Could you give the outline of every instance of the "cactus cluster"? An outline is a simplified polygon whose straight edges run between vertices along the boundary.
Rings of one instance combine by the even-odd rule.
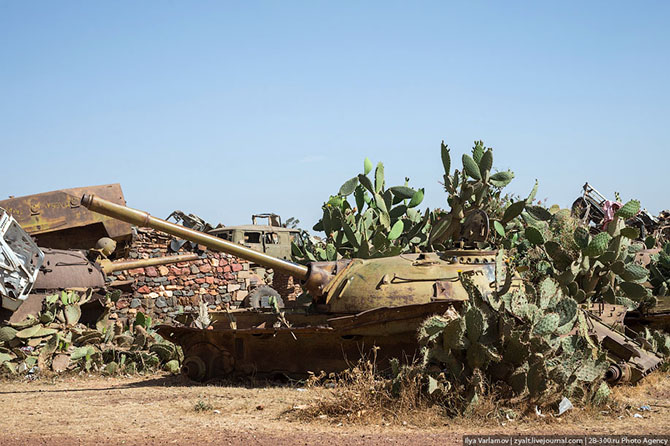
[[[609,390],[603,379],[609,363],[604,352],[589,338],[587,322],[589,316],[580,309],[575,301],[564,293],[561,286],[552,278],[546,278],[535,290],[531,286],[526,292],[482,293],[465,274],[460,277],[471,298],[460,313],[453,311],[441,316],[434,316],[425,321],[418,335],[424,346],[424,362],[430,371],[430,364],[439,366],[440,372],[429,381],[428,392],[457,388],[467,396],[458,410],[464,412],[471,410],[491,383],[503,391],[501,397],[516,400],[528,399],[536,404],[548,404],[564,395],[574,402],[587,400],[601,402]]]
[[[462,170],[455,169],[452,174],[450,150],[447,145],[442,142],[441,147],[441,157],[444,170],[443,184],[448,196],[447,201],[450,208],[449,212],[434,215],[429,240],[432,247],[439,248],[449,248],[452,242],[458,242],[462,236],[463,225],[466,219],[475,213],[483,211],[490,217],[495,219],[492,224],[498,234],[505,237],[505,227],[521,214],[528,200],[514,200],[501,196],[503,188],[509,184],[515,176],[510,170],[492,173],[493,163],[493,153],[492,148],[485,148],[483,141],[475,141],[471,156],[467,154],[462,155]],[[531,202],[534,197],[529,197]]]
[[[372,162],[366,158],[363,172],[345,182],[337,194],[332,196],[322,207],[323,215],[313,229],[325,232],[326,236],[323,245],[302,245],[292,244],[293,259],[300,261],[332,261],[340,257],[351,258],[370,258],[392,256],[409,250],[424,243],[427,237],[428,210],[423,215],[417,208],[424,198],[424,189],[416,189],[409,187],[407,177],[404,185],[400,186],[386,187],[383,163],[378,163],[372,179],[368,176],[372,171]],[[353,195],[353,203],[348,202]]]
[[[665,357],[670,357],[670,335],[657,330],[651,330],[645,327],[643,332],[641,332],[637,340],[642,343],[643,346],[649,350],[657,353]]]
[[[653,294],[656,296],[670,296],[670,242],[664,244],[663,248],[658,253],[651,256],[651,260],[648,266],[650,273],[650,283],[653,288]]]
[[[81,312],[80,305],[91,299],[91,291],[81,294],[72,291],[46,296],[42,312],[36,317],[29,317],[21,323],[0,326],[0,374],[24,374],[31,375],[49,370],[56,372],[71,371],[97,371],[107,374],[126,373],[130,374],[162,368],[175,373],[179,370],[179,352],[174,345],[164,340],[151,329],[151,319],[139,312],[134,322],[128,327],[109,319],[109,307],[99,318],[94,329],[79,323]],[[110,301],[118,296],[111,294],[107,296]]]
[[[579,302],[603,302],[626,305],[630,309],[652,307],[656,302],[650,290],[644,285],[648,278],[648,269],[634,262],[635,253],[644,247],[634,241],[639,237],[638,229],[626,226],[624,221],[639,212],[639,201],[631,200],[619,209],[605,231],[592,236],[585,227],[576,227],[568,244],[560,243],[547,237],[548,229],[563,214],[559,213],[541,212],[542,207],[522,215],[526,223],[525,236],[530,244],[541,248],[550,262],[546,272],[556,279],[564,293]]]

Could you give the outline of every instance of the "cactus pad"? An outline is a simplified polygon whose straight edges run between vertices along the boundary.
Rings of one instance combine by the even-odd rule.
[[[478,341],[481,336],[486,328],[486,324],[483,313],[477,308],[472,305],[467,311],[465,315],[465,321],[466,335],[469,341],[474,343]]]
[[[607,367],[607,362],[589,359],[585,359],[580,367],[576,370],[575,375],[578,379],[582,381],[591,382],[597,379],[602,376],[605,372]]]
[[[540,300],[540,308],[545,309],[549,306],[552,301],[558,290],[557,284],[554,280],[550,278],[545,278],[541,283],[539,288]]]
[[[510,171],[502,171],[494,174],[490,177],[489,182],[494,186],[502,188],[508,185],[514,178],[514,174]]]
[[[481,344],[477,343],[472,343],[467,350],[466,355],[468,366],[472,369],[479,369],[485,366],[489,360],[489,356],[486,351],[486,347]]]
[[[476,180],[480,180],[482,179],[479,167],[474,159],[465,153],[462,157],[462,161],[464,170],[467,175]]]
[[[33,326],[26,328],[15,333],[16,337],[22,339],[26,339],[30,338],[35,337],[37,333],[41,331],[42,327],[41,325],[33,325]]]
[[[560,319],[559,315],[555,313],[549,313],[540,319],[535,325],[533,329],[533,334],[540,336],[548,335],[552,333],[558,328]]]
[[[583,250],[584,255],[591,257],[598,257],[605,253],[607,250],[611,237],[607,232],[602,232],[593,237],[587,248]]]
[[[617,211],[615,215],[625,220],[629,219],[637,215],[640,209],[640,202],[637,200],[630,200]]]
[[[11,341],[12,340],[16,337],[17,331],[17,330],[11,327],[7,326],[0,328],[0,343],[5,342]]]
[[[568,298],[564,298],[556,305],[555,312],[559,315],[559,319],[558,326],[562,326],[574,320],[576,316],[577,312],[577,302],[573,299]]]
[[[448,322],[442,333],[443,350],[458,349],[463,348],[464,335],[465,331],[465,322],[461,317]]]
[[[639,281],[647,279],[648,275],[648,270],[644,266],[634,263],[630,263],[624,267],[624,271],[619,274],[624,280],[629,281]]]
[[[604,404],[608,401],[611,392],[609,387],[606,382],[602,382],[594,394],[593,399],[593,404],[597,406]]]
[[[518,336],[511,338],[506,347],[503,358],[505,361],[510,362],[516,365],[520,365],[528,358],[529,354],[530,348],[529,344],[526,344],[521,341]]]
[[[525,235],[528,241],[533,245],[543,245],[545,241],[544,237],[540,231],[536,227],[528,226],[525,231]]]
[[[620,288],[627,297],[636,301],[648,296],[648,291],[645,287],[640,284],[632,282],[621,282],[619,285]]]
[[[570,267],[572,259],[568,253],[564,250],[561,247],[558,243],[553,241],[548,241],[550,242],[546,242],[544,246],[547,253],[554,263],[554,265],[559,271],[563,271]]]

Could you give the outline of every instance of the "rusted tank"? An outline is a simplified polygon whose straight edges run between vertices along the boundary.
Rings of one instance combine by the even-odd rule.
[[[112,272],[196,260],[200,257],[194,253],[145,259],[111,261],[107,259],[92,260],[85,251],[44,249],[45,258],[43,266],[40,270],[33,287],[33,291],[46,291],[70,288],[101,288],[105,286],[105,277]]]
[[[417,329],[428,316],[445,313],[451,306],[458,310],[469,297],[460,279],[460,274],[467,274],[484,295],[494,292],[499,274],[495,251],[462,250],[428,253],[405,254],[386,258],[341,260],[300,265],[203,233],[153,217],[147,213],[109,202],[93,195],[83,195],[82,204],[91,210],[142,227],[148,227],[234,255],[290,275],[299,280],[311,297],[306,306],[287,309],[240,309],[212,315],[212,329],[205,330],[187,327],[159,326],[159,334],[183,347],[184,353],[183,372],[192,379],[197,380],[234,375],[276,376],[285,375],[296,377],[306,376],[309,371],[337,372],[345,369],[374,348],[380,367],[385,367],[389,359],[411,360],[418,355]],[[594,336],[608,337],[607,325],[593,318]],[[639,374],[644,374],[659,363],[652,358]],[[519,281],[511,280],[505,286],[520,286]]]
[[[5,313],[0,319],[8,319],[12,322],[18,322],[25,319],[29,315],[41,312],[43,299],[48,295],[66,289],[86,289],[90,288],[97,292],[109,289],[114,283],[108,283],[105,278],[113,272],[197,260],[199,256],[193,253],[145,259],[111,261],[104,258],[95,258],[85,251],[75,250],[61,250],[45,248],[41,250],[42,256],[40,266],[36,269],[34,278],[22,295],[17,297],[8,293],[0,292]],[[90,318],[94,320],[101,307],[95,298],[88,307],[92,313]],[[83,320],[88,319],[84,313]],[[103,292],[100,297],[105,297]]]
[[[333,262],[315,262],[305,266],[271,256],[232,242],[153,217],[145,212],[128,208],[91,195],[83,195],[82,204],[90,209],[141,227],[149,227],[206,246],[211,249],[228,253],[293,276],[313,298],[309,305],[285,310],[281,316],[269,309],[242,309],[212,316],[214,323],[211,331],[184,327],[161,326],[159,330],[162,335],[183,347],[185,354],[183,369],[188,376],[196,380],[233,374],[277,375],[304,376],[309,371],[340,371],[375,346],[379,348],[377,357],[381,364],[392,357],[411,358],[417,354],[416,329],[427,316],[444,312],[451,306],[459,308],[468,296],[458,277],[459,272],[472,272],[473,282],[487,290],[495,280],[495,251],[453,251],[440,253],[408,254],[390,258],[341,260]]]
[[[23,229],[36,239],[37,246],[56,249],[91,249],[101,237],[109,237],[118,242],[118,252],[122,253],[126,243],[131,239],[131,227],[127,223],[89,211],[79,203],[82,193],[93,193],[115,203],[125,205],[125,200],[120,184],[104,185],[67,189],[8,199],[0,202],[0,206],[16,219]]]

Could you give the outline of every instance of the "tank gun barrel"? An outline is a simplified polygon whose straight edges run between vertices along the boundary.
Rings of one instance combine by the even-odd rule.
[[[214,250],[224,252],[285,273],[305,282],[309,275],[308,267],[270,256],[264,253],[253,250],[242,245],[230,242],[215,236],[190,229],[152,216],[146,212],[134,209],[111,202],[91,194],[84,194],[81,200],[81,204],[90,210],[141,227],[148,227],[184,239],[203,245]]]
[[[185,254],[166,256],[146,259],[126,260],[113,261],[105,260],[100,261],[100,266],[105,274],[109,274],[118,271],[120,271],[151,266],[156,266],[191,261],[196,260],[199,258],[198,254],[192,253],[190,254]]]

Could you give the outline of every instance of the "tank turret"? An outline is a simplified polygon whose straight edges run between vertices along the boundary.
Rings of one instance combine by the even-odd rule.
[[[43,248],[44,258],[43,267],[39,271],[31,292],[56,290],[70,288],[101,288],[105,286],[105,276],[114,272],[150,266],[156,266],[196,260],[200,257],[196,254],[184,254],[145,259],[111,261],[105,258],[91,260],[86,252],[77,250],[60,250]]]

